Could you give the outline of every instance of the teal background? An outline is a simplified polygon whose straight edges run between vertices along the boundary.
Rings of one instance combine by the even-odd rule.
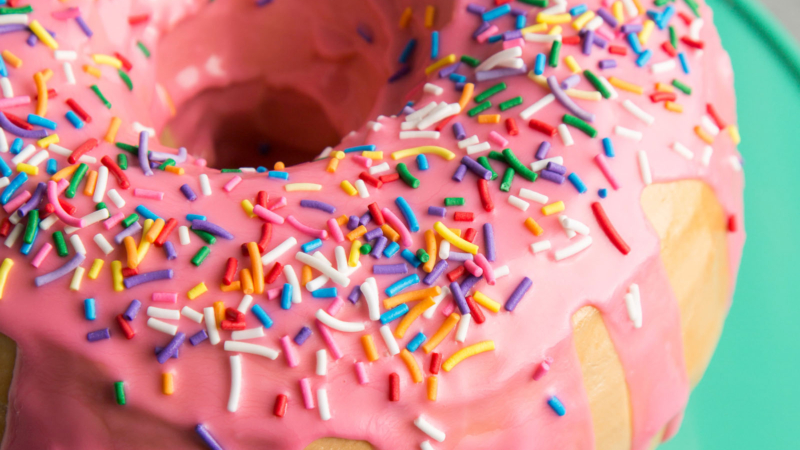
[[[715,12],[714,20],[733,64],[738,105],[737,109],[742,140],[740,150],[745,160],[745,219],[747,239],[733,303],[719,346],[704,378],[692,394],[681,430],[673,440],[659,448],[665,450],[727,450],[750,449],[767,450],[800,449],[800,425],[800,325],[800,298],[797,279],[800,266],[800,204],[796,181],[800,164],[800,147],[796,138],[800,123],[800,55],[796,42],[757,2],[741,0],[706,0]]]

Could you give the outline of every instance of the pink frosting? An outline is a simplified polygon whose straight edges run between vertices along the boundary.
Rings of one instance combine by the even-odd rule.
[[[189,261],[203,243],[194,234],[185,247],[171,234],[179,258],[168,262],[163,249],[152,245],[138,272],[173,269],[175,278],[114,292],[109,266],[112,260],[127,261],[121,244],[107,257],[91,239],[99,232],[111,242],[122,226],[106,230],[97,223],[77,232],[87,249],[86,270],[97,257],[106,262],[97,280],[84,279],[78,292],[67,290],[71,275],[36,289],[33,279],[66,263],[53,252],[36,269],[31,259],[63,223],[40,232],[30,256],[21,256],[18,246],[0,249],[0,257],[15,261],[0,300],[0,329],[19,345],[2,449],[61,448],[199,448],[202,444],[193,427],[203,422],[224,448],[300,448],[326,435],[369,441],[378,448],[413,448],[429,438],[412,424],[421,413],[448,437],[436,449],[529,448],[593,448],[592,424],[569,319],[584,304],[600,308],[624,369],[631,400],[634,449],[642,449],[665,426],[677,428],[690,391],[684,366],[678,308],[659,255],[659,241],[639,206],[643,184],[635,152],[646,150],[655,183],[697,178],[712,187],[725,211],[737,218],[739,230],[728,234],[729,267],[734,283],[743,244],[742,174],[730,162],[739,155],[726,132],[715,138],[708,168],[698,160],[704,144],[693,132],[710,102],[732,124],[735,110],[730,62],[711,23],[710,9],[703,7],[702,54],[682,45],[693,71],[688,76],[676,71],[658,75],[634,65],[634,56],[614,57],[620,66],[606,73],[651,89],[654,82],[678,78],[694,88],[692,96],[677,94],[684,113],[674,114],[644,97],[621,91],[619,100],[576,101],[595,115],[599,137],[611,136],[617,156],[607,160],[621,187],[600,202],[632,252],[623,256],[604,235],[590,210],[598,189],[610,186],[592,159],[602,150],[601,143],[572,128],[575,145],[567,148],[554,136],[549,156],[563,156],[568,170],[577,173],[590,190],[581,195],[570,185],[514,178],[510,194],[527,187],[566,204],[565,214],[589,226],[594,245],[575,256],[556,263],[552,250],[532,255],[530,243],[548,238],[556,251],[572,243],[561,229],[557,216],[543,216],[535,202],[525,214],[509,204],[497,181],[489,182],[495,210],[486,213],[479,200],[476,177],[469,172],[461,183],[450,180],[462,156],[448,125],[439,139],[397,140],[401,119],[381,118],[379,132],[365,126],[346,136],[338,148],[374,143],[394,172],[392,152],[422,145],[439,145],[457,154],[451,162],[429,153],[430,170],[420,172],[411,157],[403,159],[422,186],[413,190],[399,180],[370,190],[370,198],[349,197],[338,187],[341,180],[355,181],[364,168],[347,156],[333,173],[326,172],[327,160],[288,167],[289,182],[320,183],[319,192],[284,192],[286,182],[255,173],[224,174],[186,159],[182,176],[156,170],[154,177],[145,177],[133,156],[126,172],[132,185],[166,193],[161,201],[135,197],[111,176],[108,183],[128,202],[121,209],[105,198],[111,214],[131,214],[140,203],[165,219],[173,217],[186,226],[185,214],[200,214],[234,234],[234,240],[219,239],[200,268]],[[321,231],[332,216],[364,214],[372,201],[403,219],[394,201],[401,195],[415,212],[421,230],[411,234],[411,251],[424,247],[423,232],[440,219],[426,214],[428,205],[442,205],[444,197],[465,197],[465,206],[447,208],[446,226],[479,230],[475,242],[484,251],[483,223],[493,223],[498,257],[491,267],[509,266],[511,275],[498,278],[494,287],[481,280],[475,288],[502,304],[526,275],[534,284],[513,312],[486,313],[486,323],[472,323],[465,344],[456,343],[451,333],[436,349],[445,359],[466,345],[493,339],[496,349],[465,360],[449,372],[440,371],[438,401],[427,401],[424,383],[415,385],[400,357],[390,357],[362,296],[356,305],[346,304],[335,318],[366,325],[364,333],[329,332],[342,358],[328,361],[327,376],[315,375],[315,351],[328,347],[313,314],[333,301],[314,298],[303,289],[303,301],[285,311],[265,293],[286,283],[284,275],[254,299],[276,322],[262,337],[249,342],[279,349],[280,339],[308,325],[314,334],[301,346],[293,344],[298,365],[290,369],[283,354],[274,360],[244,353],[242,396],[235,414],[226,410],[231,380],[228,356],[220,344],[183,345],[179,357],[158,365],[152,348],[167,344],[171,337],[147,327],[144,308],[131,324],[137,335],[128,341],[114,321],[134,297],[150,307],[153,292],[176,292],[179,308],[187,305],[199,311],[219,300],[236,308],[243,294],[219,290],[227,257],[236,256],[242,269],[251,265],[240,244],[259,240],[262,220],[246,216],[239,203],[263,190],[287,203],[275,213]],[[205,114],[215,104],[192,101],[202,89],[269,77],[269,83],[305,92],[320,105],[339,134],[392,105],[396,111],[398,93],[382,88],[409,36],[419,38],[412,73],[399,84],[403,93],[424,80],[420,69],[429,63],[427,30],[422,27],[423,6],[415,4],[412,31],[394,32],[403,7],[321,2],[320,11],[280,0],[258,11],[250,2],[143,2],[73,1],[95,33],[89,41],[73,21],[57,21],[49,15],[66,7],[58,1],[36,6],[31,16],[56,33],[62,48],[78,50],[79,60],[72,63],[79,84],[66,86],[61,68],[42,44],[6,47],[25,62],[21,69],[8,68],[16,95],[34,95],[33,71],[51,67],[55,73],[48,83],[59,95],[50,101],[47,117],[59,123],[60,145],[73,149],[91,137],[102,138],[112,115],[123,119],[117,142],[137,143],[132,122],[160,128],[169,120],[155,80],[181,109],[186,104]],[[528,128],[517,113],[548,93],[523,75],[504,79],[509,88],[491,99],[493,104],[521,94],[525,103],[502,114],[517,119],[520,135],[510,137],[502,124],[479,124],[463,112],[455,119],[484,142],[493,130],[502,135],[523,163],[529,164],[543,135]],[[442,54],[468,54],[483,60],[500,49],[501,44],[479,44],[468,37],[481,20],[464,10],[465,4],[436,4]],[[132,94],[110,67],[101,67],[101,81],[79,70],[92,54],[119,51],[134,63]],[[304,409],[300,383],[306,377],[312,390],[326,388],[333,418],[323,422],[318,411]],[[181,90],[178,74],[190,65],[203,66],[213,54],[227,75],[216,79],[203,70],[193,88]],[[399,344],[404,347],[420,330],[430,337],[442,323],[452,298],[446,297],[431,319],[417,318]],[[643,327],[635,330],[625,308],[624,295],[633,282],[641,287]],[[338,287],[342,298],[371,274],[371,265],[402,262],[399,256],[377,260],[363,255],[348,288]],[[93,121],[78,131],[62,119],[72,97],[92,115]],[[609,53],[598,49],[583,57],[578,46],[564,45],[561,56],[574,55],[581,67],[594,69]],[[451,81],[432,75],[429,80],[445,89],[440,97],[414,95],[418,105],[459,99]],[[292,235],[301,243],[312,240],[287,223],[274,224],[268,251]],[[567,110],[555,102],[533,117],[555,126]],[[649,127],[621,107],[629,98],[656,119]],[[381,359],[368,363],[359,339],[366,332],[373,336]],[[334,215],[298,206],[301,199],[319,199],[337,207]],[[72,202],[81,218],[95,209],[81,187]],[[616,124],[644,132],[644,141],[636,142],[611,134]],[[655,29],[649,45],[657,62],[669,58],[659,47],[667,33]],[[400,374],[401,400],[388,402],[389,373]],[[288,413],[281,419],[271,413],[278,394],[289,396]],[[371,47],[354,32],[357,23],[368,23],[376,37]],[[98,318],[93,323],[83,318],[83,299],[95,298]],[[523,47],[526,64],[550,46],[530,42]],[[161,373],[174,372],[175,394],[161,394]],[[87,343],[86,332],[110,327],[110,340]],[[298,244],[278,260],[300,274],[302,265],[294,259]],[[182,317],[176,324],[188,337],[205,327]],[[115,404],[113,382],[125,381],[127,405]],[[696,152],[691,162],[670,149],[677,140]],[[532,216],[546,231],[535,239],[522,223]],[[127,16],[150,12],[150,23],[129,28]],[[88,87],[96,83],[114,106],[106,110]],[[381,299],[385,288],[401,276],[376,274]],[[564,405],[567,414],[560,418],[546,404],[555,395]],[[202,281],[210,291],[191,301],[185,293]],[[119,151],[104,141],[89,156],[115,155]],[[413,355],[427,378],[430,357],[418,350]],[[212,16],[214,12],[247,17],[247,26]],[[454,211],[473,211],[474,223],[454,222]],[[208,174],[213,194],[202,196],[198,176]],[[535,382],[532,376],[544,359],[551,359],[550,370]],[[134,47],[137,40],[146,42],[154,54],[149,61]],[[327,239],[319,250],[334,262],[334,239]],[[35,103],[6,109],[22,117],[34,111]],[[199,196],[189,203],[178,190],[187,183]],[[563,63],[545,73],[562,79],[570,74]],[[362,362],[370,383],[359,384],[356,362]],[[514,27],[509,16],[493,21],[503,30]],[[681,37],[689,29],[677,16],[672,22]],[[236,175],[243,180],[228,193],[222,189]],[[313,129],[298,128],[297,139],[310,139]],[[251,312],[246,313],[248,327],[260,325]],[[150,140],[150,150],[174,152]],[[43,164],[33,181],[47,180]],[[504,164],[489,160],[502,177]],[[198,143],[210,141],[210,135],[197,133]],[[477,84],[476,94],[496,83]],[[64,168],[67,158],[50,153]],[[576,88],[592,90],[584,78]],[[575,32],[565,23],[565,37]]]

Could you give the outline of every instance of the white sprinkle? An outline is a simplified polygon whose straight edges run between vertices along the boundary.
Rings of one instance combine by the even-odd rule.
[[[446,438],[446,434],[442,431],[438,429],[430,423],[421,415],[414,420],[414,425],[416,426],[423,432],[433,439],[439,442],[443,442]]]
[[[546,168],[549,162],[553,162],[560,165],[563,165],[563,156],[558,156],[556,157],[546,158],[541,160],[535,161],[530,164],[531,170],[535,172],[538,172]]]
[[[437,96],[441,95],[443,93],[444,89],[441,87],[431,83],[426,83],[423,87],[423,92]]]
[[[317,258],[302,252],[297,252],[295,258],[300,262],[309,266],[327,276],[335,283],[346,288],[350,283],[350,279],[348,277],[334,269],[330,263],[327,264],[323,263]]]
[[[359,332],[364,331],[365,327],[363,323],[357,322],[348,322],[332,317],[324,309],[318,309],[315,316],[318,320],[327,326],[338,331],[345,332]]]
[[[58,221],[57,215],[53,214],[47,217],[40,222],[39,226],[40,230],[46,231],[47,230]]]
[[[147,321],[147,326],[155,330],[174,336],[178,330],[178,326],[167,323],[151,316]]]
[[[179,240],[181,245],[189,245],[191,241],[189,230],[190,229],[186,226],[181,226],[178,228],[179,234]]]
[[[209,337],[209,341],[212,345],[216,345],[220,342],[220,338],[218,330],[216,325],[216,321],[213,307],[205,307],[203,310],[206,328],[207,333]]]
[[[448,286],[441,286],[441,293],[438,295],[433,297],[434,305],[429,308],[423,313],[423,317],[427,319],[431,319],[434,313],[441,302],[446,296],[450,294],[450,290]],[[446,240],[442,242],[447,242]]]
[[[237,307],[238,311],[244,314],[249,310],[251,303],[252,305],[253,297],[250,295],[244,295],[239,304]]]
[[[652,177],[648,159],[647,155],[644,150],[637,151],[639,165],[641,176],[643,181],[646,186],[652,184]]]
[[[334,252],[335,259],[338,271],[342,272],[348,268],[348,259],[344,247],[340,245],[335,247]]]
[[[471,313],[466,314],[462,315],[458,323],[457,329],[455,337],[456,342],[462,343],[466,340],[469,327],[471,320]]]
[[[562,141],[564,146],[568,147],[574,145],[574,141],[566,124],[561,124],[557,125],[557,130]]]
[[[14,91],[9,79],[6,77],[2,77],[0,80],[0,88],[2,91],[4,98],[10,98],[14,97]]]
[[[327,359],[328,361],[327,352],[325,349],[321,349],[316,352],[316,374],[320,376],[325,376],[327,373]]]
[[[381,130],[382,126],[382,124],[376,121],[370,121],[368,122],[367,123],[367,127],[373,132],[377,132]]]
[[[81,254],[86,255],[87,252],[85,247],[81,240],[79,235],[72,235],[70,238],[70,242],[76,252],[77,253]]]
[[[54,58],[58,61],[73,61],[77,59],[77,52],[72,50],[54,50]]]
[[[511,58],[505,60],[498,63],[496,67],[501,68],[507,68],[520,69],[525,66],[524,61],[520,58]]]
[[[556,0],[554,5],[548,8],[541,10],[540,13],[546,15],[561,14],[567,12],[567,7],[566,0]]]
[[[393,356],[400,353],[399,347],[388,325],[384,325],[380,327],[380,333],[389,352]]]
[[[370,194],[369,193],[368,189],[365,183],[362,179],[357,179],[354,184],[357,190],[358,194],[360,198],[368,198]]]
[[[695,154],[685,146],[678,142],[676,142],[671,146],[674,151],[688,160],[692,160]]]
[[[716,137],[720,133],[720,129],[708,115],[703,115],[701,118],[701,124],[704,129],[711,135]]]
[[[464,149],[471,146],[479,143],[480,141],[476,134],[472,136],[461,140],[457,143],[459,149]]]
[[[597,77],[600,82],[603,86],[604,88],[610,92],[609,100],[613,100],[619,97],[619,95],[615,88],[610,83],[605,77],[601,75],[597,75]]]
[[[431,103],[420,109],[406,116],[405,120],[409,122],[418,122],[440,104],[433,100]]]
[[[539,253],[543,251],[549,250],[551,248],[551,244],[549,240],[542,240],[544,241],[539,241],[532,244],[531,245],[531,250],[534,254]]]
[[[49,156],[49,154],[47,150],[41,150],[32,157],[29,159],[28,164],[32,166],[37,166],[39,165],[46,160]]]
[[[231,339],[235,341],[239,341],[252,339],[259,338],[264,336],[264,328],[261,326],[258,327],[250,328],[249,329],[233,331],[231,334]]]
[[[0,188],[3,188],[9,185],[10,183],[10,181],[8,177],[4,177],[0,178]]]
[[[209,180],[207,174],[200,174],[199,176],[199,180],[201,188],[201,193],[202,191],[203,195],[208,196],[212,195],[212,192]]]
[[[289,237],[284,241],[263,256],[262,257],[262,263],[265,265],[269,265],[275,261],[286,252],[297,244],[297,240],[293,237]]]
[[[654,74],[659,74],[674,70],[676,67],[676,63],[675,59],[670,59],[657,63],[651,64],[651,72]]]
[[[629,318],[633,323],[634,328],[641,328],[642,322],[642,315],[641,304],[640,300],[637,295],[633,293],[633,287],[637,285],[633,284],[635,285],[631,285],[631,292],[624,295],[624,298]],[[638,285],[636,291],[638,292]]]
[[[94,203],[102,202],[106,192],[107,185],[109,173],[108,169],[104,164],[98,168],[98,174],[92,199]]]
[[[539,193],[535,191],[524,188],[520,188],[519,197],[536,202],[542,204],[547,204],[549,199],[546,195]]]
[[[154,138],[156,134],[154,128],[145,126],[142,124],[136,121],[135,120],[132,124],[132,128],[134,132],[138,135],[142,132],[146,132],[150,138]]]
[[[321,420],[326,421],[331,419],[331,415],[328,400],[327,393],[324,387],[317,390],[317,402],[320,416]]]
[[[626,15],[630,17],[635,17],[639,15],[638,9],[635,4],[633,0],[622,0],[623,6],[624,6],[626,11]]]
[[[500,51],[492,55],[485,59],[475,68],[475,72],[485,71],[490,70],[497,66],[501,62],[514,58],[518,58],[522,56],[522,47],[512,47]]]
[[[441,133],[437,131],[402,131],[398,134],[400,139],[439,139]]]
[[[583,223],[571,218],[565,217],[564,221],[565,225],[568,229],[572,230],[582,235],[589,235],[590,231],[589,227]]]
[[[439,258],[445,260],[449,258],[450,250],[450,245],[449,241],[442,240],[442,241],[439,248]]]
[[[114,203],[116,207],[121,208],[125,206],[125,201],[115,189],[110,189],[107,194],[110,200]],[[99,177],[99,169],[98,171],[98,179]],[[95,188],[95,192],[98,190]]]
[[[63,70],[67,84],[71,85],[75,85],[76,81],[72,67],[72,66],[69,61],[65,61],[62,65]]]
[[[70,284],[69,289],[73,291],[79,291],[82,279],[85,272],[85,268],[79,266],[75,270],[72,278]]]
[[[599,16],[596,16],[587,23],[583,28],[592,31],[596,31],[599,27],[603,25],[604,21],[602,17],[598,15]]]
[[[648,125],[652,125],[656,119],[653,116],[647,113],[631,101],[628,99],[623,102],[623,107],[637,118],[644,122]]]
[[[383,163],[373,166],[369,168],[369,173],[373,175],[384,172],[390,170],[390,166],[387,162],[383,162]]]
[[[423,441],[420,445],[421,450],[435,450],[434,448],[430,443],[430,442],[426,440],[427,441]]]
[[[302,302],[302,298],[301,287],[298,280],[296,273],[293,268],[290,264],[286,264],[283,268],[283,273],[286,280],[292,287],[292,303],[297,304]]]
[[[417,125],[420,121],[405,121],[400,124],[400,129],[403,131],[412,130],[416,129]]]
[[[102,234],[98,233],[93,238],[94,241],[103,253],[107,255],[113,252],[114,248]]]
[[[529,208],[530,204],[527,202],[513,195],[509,195],[508,199],[508,203],[516,208],[522,210],[520,211],[525,211]]]
[[[7,139],[7,137],[2,129],[0,129],[0,153],[7,153],[9,150],[9,145]]]
[[[0,15],[0,25],[19,24],[24,25],[28,25],[28,14],[6,14],[4,15]]]
[[[377,284],[374,277],[368,277],[361,285],[361,291],[367,304],[369,316],[370,320],[379,320],[380,316],[379,294],[376,287]]]
[[[17,223],[9,234],[4,241],[4,245],[9,248],[13,247],[16,241],[23,232],[24,225],[21,223]]]
[[[701,36],[700,35],[702,29],[704,24],[703,18],[695,18],[692,22],[689,27],[689,37],[694,40],[699,40]]]
[[[570,245],[559,250],[555,251],[554,255],[556,262],[572,256],[588,248],[592,244],[592,240],[591,236],[585,236],[580,240]]]
[[[577,235],[577,232],[567,227],[566,221],[567,217],[566,215],[559,215],[558,218],[559,223],[569,239],[571,239]]]
[[[466,148],[466,151],[468,155],[470,155],[478,153],[487,151],[491,149],[491,145],[487,142],[483,142],[475,145],[472,145]]]
[[[551,43],[555,41],[562,41],[562,34],[544,34],[532,33],[528,33],[523,36],[527,42],[544,43]]]
[[[184,306],[181,310],[181,315],[197,323],[202,323],[204,317],[202,313],[196,311],[188,306]]]
[[[265,357],[269,359],[274,360],[278,357],[280,353],[279,351],[266,346],[249,343],[238,341],[226,340],[223,347],[225,351],[238,352],[252,354]]]
[[[729,160],[729,164],[730,164],[734,171],[739,172],[742,170],[742,166],[740,161],[738,157],[734,155],[731,155],[728,160]]]
[[[707,145],[704,148],[703,153],[701,159],[702,164],[707,167],[709,166],[711,158],[713,153],[713,149],[711,146]]]
[[[496,279],[498,279],[509,275],[510,273],[510,269],[508,265],[504,265],[494,269],[494,274]]]
[[[149,317],[153,317],[157,319],[176,320],[180,320],[180,311],[173,309],[165,308],[161,308],[153,306],[149,306],[147,310],[147,314]]]
[[[36,148],[33,144],[29,144],[23,148],[18,154],[11,158],[10,162],[12,167],[14,167],[18,164],[24,162],[36,152]]]
[[[109,212],[107,208],[105,208],[98,210],[94,211],[82,217],[81,219],[84,223],[84,228],[101,221],[109,218]],[[79,230],[80,228],[69,226],[64,227],[64,232],[69,235]]]
[[[637,141],[642,141],[643,135],[641,132],[633,130],[618,125],[613,129],[616,135],[631,139]]]
[[[242,385],[242,359],[241,355],[230,355],[231,379],[231,385],[228,403],[228,411],[232,412],[236,412],[238,409]]]
[[[520,116],[523,120],[527,120],[533,115],[540,110],[551,103],[555,100],[555,95],[551,93],[546,95],[525,109],[521,113],[520,111]]]

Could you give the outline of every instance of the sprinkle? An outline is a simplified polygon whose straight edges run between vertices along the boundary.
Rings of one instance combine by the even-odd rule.
[[[455,158],[455,154],[449,150],[436,146],[423,146],[412,148],[392,152],[391,156],[393,160],[399,160],[411,156],[415,156],[421,154],[436,154],[446,160],[451,160]]]
[[[443,442],[446,438],[446,434],[442,431],[435,427],[431,424],[421,415],[414,420],[414,425],[427,435],[433,439],[439,442]]]
[[[621,136],[637,141],[641,141],[643,137],[643,133],[633,130],[617,125],[614,129],[615,134]]]
[[[615,77],[611,77],[607,80],[611,85],[620,89],[640,95],[643,95],[644,92],[644,88],[640,86],[627,82]]]
[[[111,104],[105,97],[98,86],[96,85],[91,85],[90,87],[95,94],[104,105],[105,106],[109,109],[111,109]]]
[[[2,299],[3,291],[9,275],[10,271],[14,264],[14,261],[10,258],[5,258],[0,266],[0,299]]]
[[[426,76],[431,74],[435,72],[443,67],[456,63],[456,58],[455,54],[451,54],[444,57],[432,64],[425,68],[425,72]]]

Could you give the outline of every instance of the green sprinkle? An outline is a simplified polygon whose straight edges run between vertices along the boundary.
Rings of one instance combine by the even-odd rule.
[[[597,135],[597,130],[586,122],[577,117],[567,114],[563,115],[563,122],[568,125],[576,128],[582,131],[591,138],[595,138]]]
[[[122,223],[125,228],[127,228],[134,224],[133,223],[137,222],[139,218],[138,214],[134,213],[132,213],[124,219],[123,219]]]
[[[492,173],[492,176],[490,180],[495,180],[498,176],[498,175],[491,166],[486,156],[481,156],[477,158],[477,160],[481,165]]]
[[[537,179],[538,175],[523,164],[519,161],[513,152],[510,148],[506,148],[502,152],[509,166],[510,166],[518,173],[524,178],[532,182]]]
[[[118,69],[118,73],[120,77],[126,85],[128,87],[129,91],[133,91],[133,85],[131,80],[129,76],[122,69]]]
[[[97,211],[98,210],[107,209],[107,205],[103,202],[98,202],[95,207]]]
[[[611,93],[595,74],[593,74],[590,70],[586,69],[588,70],[584,70],[584,75],[597,90],[602,94],[604,98],[608,99],[611,97]]]
[[[673,47],[677,49],[678,47],[678,38],[677,33],[674,27],[675,26],[669,26],[669,34],[670,42]]]
[[[368,254],[372,251],[372,247],[369,243],[365,243],[359,248],[359,252],[363,255],[367,255]]]
[[[12,7],[0,7],[0,15],[15,14],[25,14],[33,12],[33,9],[31,5],[26,5],[26,6],[14,8]]]
[[[528,4],[537,7],[539,7],[543,8],[548,6],[548,0],[518,0],[522,3]]]
[[[64,236],[62,231],[57,231],[53,233],[53,238],[58,256],[63,257],[67,256],[69,252],[66,243]]]
[[[164,170],[167,168],[165,167],[174,166],[176,165],[175,159],[174,161],[172,158],[169,158],[160,165],[159,165],[158,169],[160,170]]]
[[[687,95],[691,95],[692,91],[692,88],[675,78],[672,82],[673,85]]]
[[[28,213],[28,220],[23,239],[24,244],[32,244],[37,232],[37,228],[39,223],[39,212],[36,208]]]
[[[508,167],[505,172],[500,186],[500,190],[504,192],[510,192],[512,182],[515,174],[515,170],[511,167]]]
[[[561,41],[554,41],[552,45],[551,50],[549,57],[549,66],[554,68],[558,67],[558,63],[560,55]]]
[[[117,163],[120,168],[120,169],[125,170],[128,168],[128,159],[126,154],[121,153],[117,155]]]
[[[469,117],[473,117],[478,114],[486,110],[492,106],[491,102],[490,101],[486,101],[484,102],[479,104],[473,108],[468,111],[468,113],[467,113]]]
[[[462,197],[446,197],[444,200],[444,206],[463,206],[465,203],[465,199]]]
[[[191,228],[189,229],[194,232],[197,235],[205,242],[208,244],[213,245],[216,241],[216,237],[211,234],[207,232],[202,230],[198,230]]]
[[[97,96],[109,110],[112,106],[111,104],[105,97],[102,93],[100,89],[97,85],[91,85],[90,87]]]
[[[427,263],[430,259],[430,257],[427,252],[423,249],[418,249],[416,253],[416,257],[423,263]]]
[[[654,3],[654,5],[658,7],[666,5],[667,3],[674,2],[674,0],[655,0]]]
[[[694,0],[684,0],[685,2],[697,17],[701,16],[699,9],[699,4]]]
[[[523,100],[522,96],[518,96],[511,99],[505,101],[499,104],[499,108],[501,111],[505,111],[511,108],[522,104]]]
[[[499,161],[504,163],[508,163],[504,155],[503,154],[493,150],[488,154],[488,158],[491,159]]]
[[[415,189],[419,187],[420,181],[411,174],[408,169],[405,163],[399,163],[396,167],[396,171],[400,176],[403,181],[409,186]]]
[[[73,198],[75,197],[78,186],[83,179],[88,169],[88,165],[84,163],[81,163],[73,174],[71,179],[70,184],[65,193],[66,198]]]
[[[196,266],[200,266],[206,258],[210,253],[210,250],[208,246],[202,246],[191,259],[191,263]]]
[[[136,146],[120,142],[115,142],[115,146],[120,149],[128,152],[134,155],[138,156],[138,146]]]
[[[241,169],[235,168],[223,168],[222,170],[221,168],[221,173],[241,173]]]
[[[481,62],[477,59],[468,55],[462,55],[460,59],[462,63],[463,62],[468,65],[472,67],[477,67],[480,63]]]
[[[480,94],[475,97],[474,99],[476,103],[480,103],[492,96],[507,89],[507,86],[505,82],[501,82],[487,89]]]
[[[151,56],[151,52],[149,50],[141,41],[137,41],[137,45],[145,56],[148,58]]]
[[[126,405],[126,400],[124,388],[124,381],[118,381],[114,383],[116,400],[119,405]]]

